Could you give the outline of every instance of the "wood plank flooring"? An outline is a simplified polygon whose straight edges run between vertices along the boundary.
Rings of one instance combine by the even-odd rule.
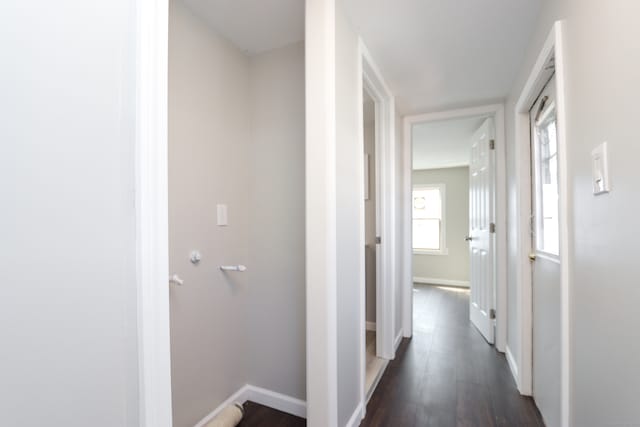
[[[360,426],[365,427],[468,427],[489,427],[496,426],[515,427],[544,426],[539,413],[532,399],[520,396],[510,372],[505,357],[488,344],[469,322],[468,301],[468,292],[464,290],[423,285],[416,285],[414,291],[414,335],[412,339],[404,339],[397,352],[396,359],[390,362],[367,407],[367,414]],[[296,427],[305,425],[305,420],[247,401],[245,417],[239,427]]]

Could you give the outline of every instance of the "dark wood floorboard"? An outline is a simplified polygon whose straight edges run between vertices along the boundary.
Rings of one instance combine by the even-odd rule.
[[[244,403],[245,414],[238,427],[301,427],[306,426],[306,420],[259,404],[249,401]]]
[[[361,423],[360,427],[494,427],[535,427],[544,426],[539,413],[532,399],[519,394],[504,356],[487,343],[469,321],[469,294],[456,289],[416,284],[414,292],[414,335],[412,339],[404,339],[399,347],[395,360],[391,361],[368,405],[366,418]],[[306,420],[247,401],[245,405],[245,416],[239,427],[297,427],[306,425]]]
[[[416,284],[414,291],[414,334],[412,339],[404,339],[399,348],[395,360],[391,361],[367,407],[367,414],[360,427],[396,426],[463,427],[490,427],[494,426],[533,427],[544,426],[537,408],[531,398],[520,396],[504,356],[489,345],[469,321],[469,293],[458,289]]]

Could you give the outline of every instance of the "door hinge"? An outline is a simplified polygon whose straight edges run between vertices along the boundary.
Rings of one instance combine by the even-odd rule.
[[[489,142],[489,147],[491,150],[495,150],[495,139],[490,139]]]
[[[495,309],[490,309],[489,314],[490,319],[495,319],[496,317],[496,313]]]
[[[380,236],[376,236],[375,241],[376,244],[381,244],[381,238]]]
[[[495,233],[496,231],[496,227],[495,223],[490,223],[490,225],[489,229],[490,233]]]

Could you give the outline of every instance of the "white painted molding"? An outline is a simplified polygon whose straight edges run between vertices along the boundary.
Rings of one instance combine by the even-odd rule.
[[[305,0],[305,184],[306,198],[305,202],[306,294],[306,398],[309,403],[307,415],[309,425],[316,426],[337,427],[338,417],[338,370],[337,365],[338,343],[337,317],[336,206],[336,61],[335,29],[336,19],[335,2],[323,0]]]
[[[395,158],[396,154],[395,137],[395,100],[393,94],[386,83],[383,76],[363,41],[359,38],[359,50],[361,62],[364,89],[368,92],[376,104],[375,113],[376,130],[375,135],[376,164],[375,168],[376,190],[376,235],[381,236],[381,242],[376,253],[377,282],[376,291],[376,316],[377,326],[376,353],[378,357],[389,359],[393,358],[393,346],[395,315],[395,292],[394,288],[396,267],[395,262],[396,245],[395,214]]]
[[[345,426],[346,427],[357,427],[359,426],[361,421],[364,417],[365,413],[362,402],[360,402],[354,411],[352,415]]]
[[[234,393],[221,404],[217,407],[194,426],[195,427],[203,427],[216,416],[226,407],[235,403],[240,403],[242,404],[248,400],[245,398],[249,385],[245,385]]]
[[[505,349],[505,355],[512,374],[514,378],[515,382],[518,387],[520,382],[518,371],[518,366],[516,360],[513,356],[513,355],[508,345],[507,345]]]
[[[276,409],[299,417],[306,418],[306,402],[302,400],[269,390],[251,385],[247,385],[245,390],[244,401],[250,400],[256,403]]]
[[[403,332],[401,329],[400,331],[396,337],[394,343],[394,360],[395,358],[395,353],[396,353],[398,348],[400,345],[403,338]]]
[[[138,0],[136,10],[136,131],[135,154],[136,276],[137,295],[139,410],[140,427],[168,427],[172,426],[169,312],[168,221],[167,115],[168,81],[167,69],[168,59],[168,0]]]
[[[247,384],[242,387],[206,416],[193,427],[203,427],[217,415],[226,407],[235,403],[239,403],[243,404],[248,401],[250,401],[299,417],[306,418],[306,402],[280,393]]]
[[[404,336],[409,338],[412,334],[413,291],[412,274],[412,208],[411,204],[412,176],[412,128],[415,124],[443,120],[476,116],[493,117],[495,122],[496,156],[496,203],[494,220],[497,229],[496,238],[496,296],[495,300],[496,316],[496,348],[504,353],[507,339],[507,239],[506,232],[507,228],[506,219],[506,147],[504,107],[501,103],[488,105],[407,116],[404,119],[404,173],[405,185],[403,202],[405,207],[403,237],[403,264],[404,268],[402,285],[403,309],[402,313]]]
[[[368,321],[366,323],[366,330],[369,331],[376,331],[376,322],[372,322]]]
[[[413,283],[423,284],[438,285],[444,286],[459,287],[469,288],[470,286],[469,281],[432,278],[417,277],[413,277]]]
[[[519,301],[518,312],[520,328],[519,392],[525,395],[532,395],[533,371],[532,351],[533,347],[533,323],[532,304],[533,298],[531,268],[527,255],[531,247],[531,240],[529,228],[529,219],[531,212],[530,151],[529,109],[553,72],[546,67],[549,60],[553,57],[555,65],[558,132],[559,194],[561,301],[561,426],[567,427],[571,426],[570,361],[570,281],[569,220],[568,216],[569,202],[568,197],[566,117],[566,96],[565,63],[563,43],[563,29],[564,21],[556,21],[553,26],[541,50],[517,101],[514,113],[515,117],[515,144],[514,151],[516,160],[521,167],[516,168],[518,227],[517,301]]]

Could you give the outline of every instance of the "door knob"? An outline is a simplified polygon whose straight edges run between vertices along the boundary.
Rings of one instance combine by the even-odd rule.
[[[535,253],[530,253],[528,256],[530,261],[535,261],[537,257]]]
[[[465,241],[469,242],[473,240],[474,239],[470,236],[466,236],[465,239]]]

